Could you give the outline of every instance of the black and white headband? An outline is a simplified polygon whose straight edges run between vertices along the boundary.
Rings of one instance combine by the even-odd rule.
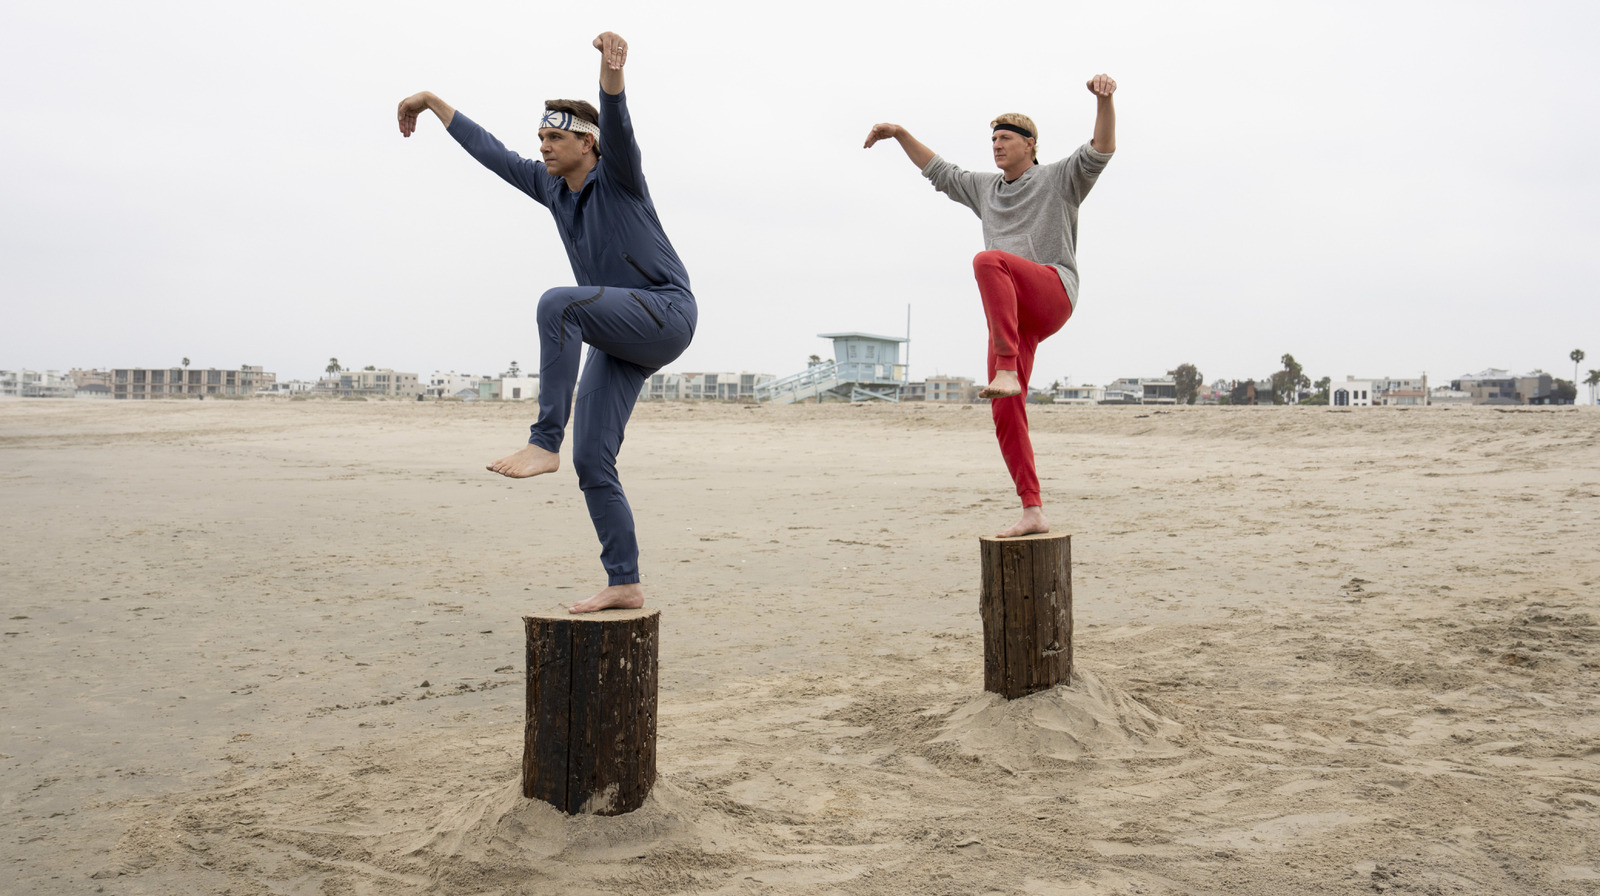
[[[540,128],[556,128],[582,134],[590,134],[598,137],[599,133],[598,126],[575,116],[568,112],[546,109],[541,119]]]

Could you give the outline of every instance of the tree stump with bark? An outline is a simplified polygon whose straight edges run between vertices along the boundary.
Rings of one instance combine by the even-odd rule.
[[[659,610],[613,610],[571,615],[564,607],[549,611],[525,616],[527,697],[523,770],[523,795],[550,803],[568,814],[620,815],[641,807],[655,780]]]
[[[980,537],[982,578],[980,609],[984,632],[984,688],[1012,700],[1069,681],[1072,669],[1072,599],[1070,535],[1044,534],[1008,538]]]

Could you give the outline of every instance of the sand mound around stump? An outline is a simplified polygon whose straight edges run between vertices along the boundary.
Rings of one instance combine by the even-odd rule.
[[[440,821],[425,834],[395,839],[388,848],[407,857],[427,855],[478,864],[518,864],[559,857],[567,861],[617,861],[639,857],[668,846],[715,852],[726,850],[734,838],[672,784],[658,779],[641,809],[620,816],[568,815],[542,801],[523,797],[520,778],[477,794],[441,811]]]
[[[1179,755],[1183,750],[1183,728],[1179,723],[1157,714],[1126,693],[1106,684],[1091,672],[1074,671],[1070,683],[1010,701],[989,692],[952,711],[940,734],[931,742],[952,744],[960,753],[985,759],[1010,770],[1025,770],[1049,760],[1149,758]]]

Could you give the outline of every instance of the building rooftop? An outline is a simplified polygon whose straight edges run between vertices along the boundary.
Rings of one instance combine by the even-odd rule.
[[[818,334],[819,338],[835,339],[840,338],[862,338],[903,343],[910,341],[904,337],[885,336],[860,332],[840,332],[838,333],[828,333]]]

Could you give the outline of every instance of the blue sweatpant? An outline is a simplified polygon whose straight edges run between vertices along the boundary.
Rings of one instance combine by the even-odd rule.
[[[676,359],[690,344],[698,313],[692,295],[675,289],[652,291],[614,287],[583,286],[551,289],[542,295],[536,312],[540,349],[539,417],[531,427],[530,443],[552,452],[559,452],[576,393],[573,462],[601,547],[601,558],[610,586],[640,582],[637,542],[632,512],[617,475],[616,462],[628,420],[645,381],[658,369]],[[579,355],[583,343],[590,346],[579,384]]]

